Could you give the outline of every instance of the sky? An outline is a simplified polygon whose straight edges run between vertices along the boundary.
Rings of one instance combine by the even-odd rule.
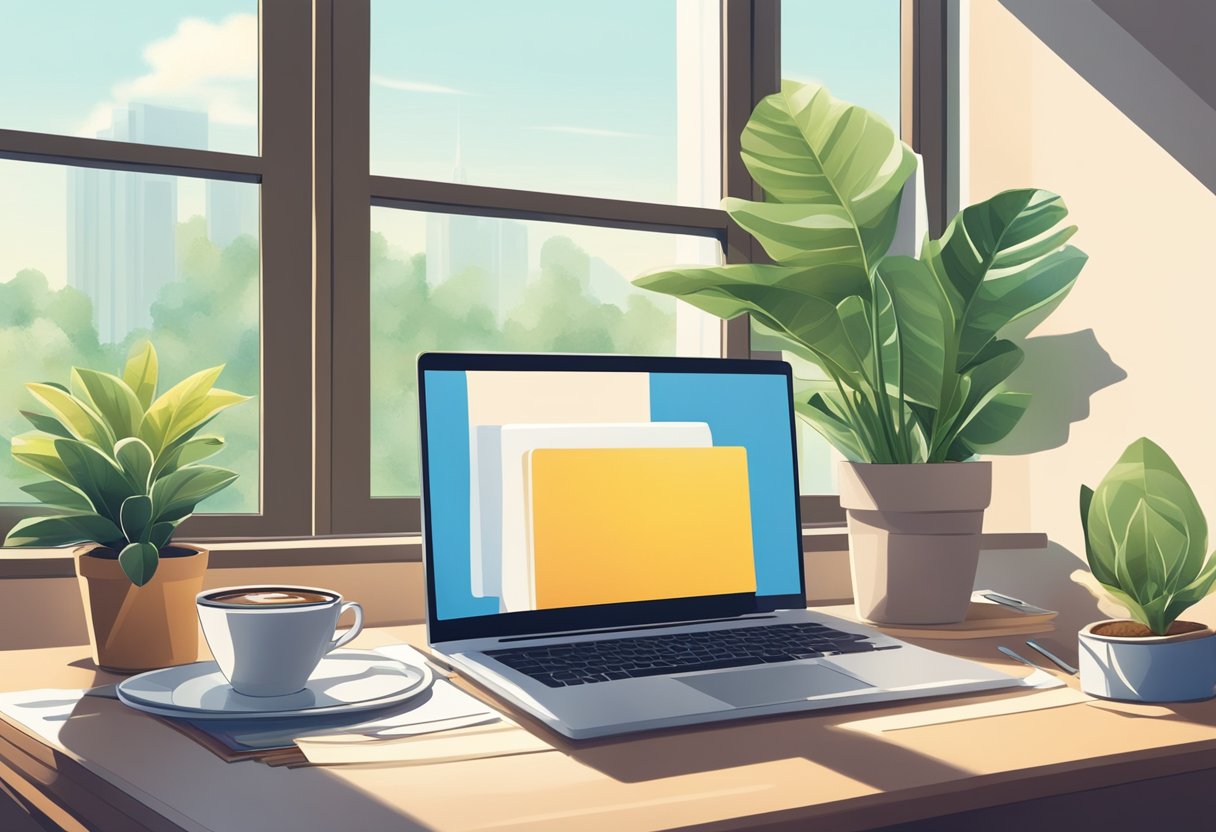
[[[567,0],[461,0],[372,0],[370,88],[372,171],[377,174],[452,180],[458,163],[468,183],[653,201],[677,202],[677,149],[691,137],[679,134],[677,112],[706,92],[695,73],[677,90],[677,61],[698,60],[687,37],[696,15],[716,15],[717,0],[615,0],[611,3],[574,3]],[[0,127],[93,137],[108,125],[112,108],[134,101],[169,104],[209,112],[212,149],[256,154],[257,84],[256,0],[60,0],[56,3],[0,0],[5,21],[0,36]],[[782,60],[785,77],[826,81],[834,93],[870,107],[898,122],[898,0],[783,0]],[[66,185],[62,167],[3,161],[0,169],[0,281],[28,266],[42,269],[54,286],[65,283]],[[581,230],[571,235],[626,274],[676,255],[675,241],[663,235]],[[202,187],[182,179],[179,185],[179,219],[202,211]],[[422,247],[415,223],[399,223],[398,243],[411,251]],[[534,260],[543,239],[532,241]],[[714,204],[710,195],[690,200]]]

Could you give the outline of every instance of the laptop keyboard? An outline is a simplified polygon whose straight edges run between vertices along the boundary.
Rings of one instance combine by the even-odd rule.
[[[566,643],[485,651],[485,655],[551,687],[571,686],[631,678],[756,665],[896,648],[901,645],[877,646],[864,635],[842,632],[814,622],[711,630],[683,633]]]

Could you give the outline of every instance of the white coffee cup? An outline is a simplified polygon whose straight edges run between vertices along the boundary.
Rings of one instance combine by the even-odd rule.
[[[331,590],[298,586],[261,585],[229,587],[205,591],[196,595],[196,605],[205,638],[221,671],[236,692],[252,696],[278,696],[292,694],[302,690],[323,656],[351,641],[363,628],[363,610],[357,602],[344,602],[340,594]],[[355,623],[345,633],[335,635],[340,616],[349,609],[355,613]]]

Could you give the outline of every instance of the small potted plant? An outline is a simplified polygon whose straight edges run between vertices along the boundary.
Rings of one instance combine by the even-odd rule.
[[[732,219],[759,241],[774,263],[669,269],[637,278],[635,284],[676,297],[724,319],[749,312],[754,322],[782,339],[784,351],[819,376],[798,380],[797,411],[846,457],[840,472],[840,496],[848,516],[855,605],[862,618],[881,623],[956,623],[966,616],[977,568],[983,515],[991,494],[991,463],[973,460],[1011,432],[1028,406],[1028,395],[1006,390],[1006,381],[1023,360],[1023,349],[1001,334],[1008,325],[1065,297],[1087,257],[1066,243],[1076,229],[1063,223],[1068,212],[1059,196],[1039,189],[1009,190],[959,212],[939,239],[925,239],[918,257],[887,255],[894,238],[903,186],[917,165],[914,154],[875,113],[833,98],[823,86],[788,82],[756,107],[741,137],[743,160],[768,201],[722,200]]]
[[[1085,627],[1079,632],[1079,666],[1082,689],[1092,695],[1113,699],[1154,702],[1210,699],[1216,692],[1216,633],[1199,622],[1178,621],[1179,616],[1211,591],[1216,581],[1216,558],[1207,554],[1207,521],[1189,485],[1168,455],[1148,438],[1133,441],[1095,489],[1081,487],[1080,512],[1088,562],[1095,578],[1112,597],[1127,608],[1132,620],[1104,620]]]
[[[4,545],[53,547],[78,543],[74,556],[95,662],[105,669],[130,672],[196,661],[198,649],[194,597],[200,591],[209,553],[204,548],[172,541],[175,530],[201,501],[231,484],[238,475],[226,469],[199,463],[224,447],[221,437],[199,433],[217,414],[249,397],[213,388],[223,366],[195,373],[157,397],[158,361],[154,347],[148,342],[131,354],[121,377],[84,368],[72,368],[69,387],[53,383],[28,383],[27,388],[49,413],[22,412],[36,429],[12,438],[13,458],[50,478],[21,488],[56,513],[22,519],[7,534]]]

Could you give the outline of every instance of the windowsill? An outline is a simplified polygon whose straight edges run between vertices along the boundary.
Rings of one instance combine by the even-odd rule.
[[[209,568],[268,568],[290,566],[318,566],[410,562],[422,562],[421,536],[416,535],[350,538],[318,538],[278,539],[258,541],[191,540],[209,548]],[[0,580],[19,578],[55,578],[74,577],[75,573],[71,549],[14,549],[0,549]],[[847,535],[844,525],[812,525],[802,529],[804,553],[847,551]],[[983,549],[1038,549],[1047,547],[1047,536],[1041,533],[997,533],[983,535]]]

